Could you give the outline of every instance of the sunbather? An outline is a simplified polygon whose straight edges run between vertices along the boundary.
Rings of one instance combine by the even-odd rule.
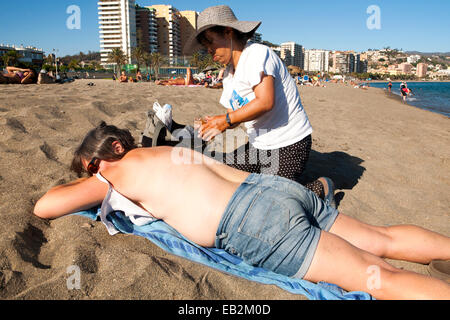
[[[170,86],[173,85],[191,85],[195,84],[194,82],[194,78],[193,78],[191,69],[189,68],[187,68],[186,77],[184,78],[180,78],[165,80],[157,80],[156,79],[155,84],[160,85]]]
[[[128,82],[128,78],[125,72],[126,71],[122,71],[120,78],[119,76],[119,81],[120,83],[124,83]]]
[[[7,73],[0,73],[0,84],[29,84],[36,83],[38,79],[37,80],[38,76],[37,72],[32,69],[27,69],[12,67],[6,67]]]
[[[450,286],[443,281],[434,278],[395,268],[380,258],[400,259],[426,264],[435,259],[450,260],[450,238],[415,226],[377,227],[365,224],[341,213],[327,205],[311,191],[293,181],[281,177],[248,173],[232,168],[189,149],[174,147],[136,148],[131,132],[102,124],[89,132],[75,153],[72,169],[79,174],[86,170],[92,176],[53,188],[36,203],[34,213],[41,218],[51,219],[90,208],[108,200],[116,192],[124,205],[135,207],[141,214],[151,218],[163,220],[191,241],[205,247],[218,247],[238,256],[248,263],[292,277],[302,278],[314,282],[323,281],[336,284],[349,291],[366,291],[376,298],[392,299],[411,298],[450,299]],[[166,187],[170,180],[170,193]]]

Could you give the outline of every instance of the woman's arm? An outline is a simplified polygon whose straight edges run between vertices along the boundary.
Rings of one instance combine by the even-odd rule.
[[[262,81],[253,88],[255,95],[255,99],[243,107],[233,112],[229,112],[229,116],[233,127],[241,123],[256,119],[272,109],[275,101],[274,78],[271,76],[263,75]],[[209,117],[207,123],[201,126],[199,133],[203,140],[208,141],[216,136],[230,127],[226,120],[226,115],[219,115],[221,116]]]
[[[35,215],[45,219],[54,219],[66,215],[84,210],[86,210],[101,204],[108,191],[108,185],[102,182],[95,177],[83,178],[67,184],[54,187],[47,192],[36,204],[34,210]]]
[[[14,67],[6,67],[6,70],[9,72],[19,71],[20,72],[31,72],[31,69],[25,69]]]
[[[21,80],[21,84],[28,84],[32,83],[32,82],[31,78],[33,77],[33,73],[31,71]]]

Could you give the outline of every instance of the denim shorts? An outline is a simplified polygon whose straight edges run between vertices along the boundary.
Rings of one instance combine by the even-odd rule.
[[[241,184],[231,198],[223,215],[216,234],[215,246],[241,258],[248,264],[291,277],[303,278],[309,269],[319,241],[321,230],[329,231],[338,216],[338,211],[327,205],[311,191],[300,184],[283,177],[253,173]]]

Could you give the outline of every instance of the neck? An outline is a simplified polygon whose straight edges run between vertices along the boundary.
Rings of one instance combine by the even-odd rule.
[[[236,70],[240,57],[243,51],[245,46],[236,42],[233,41],[231,48],[231,58],[229,64],[231,64],[232,65],[234,70]]]

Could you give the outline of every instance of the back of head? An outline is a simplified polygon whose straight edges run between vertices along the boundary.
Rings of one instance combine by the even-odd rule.
[[[103,120],[96,128],[90,130],[74,153],[74,157],[72,161],[71,170],[75,172],[79,177],[85,171],[82,160],[84,159],[87,161],[95,157],[101,160],[119,160],[123,158],[125,154],[134,149],[137,148],[133,137],[129,131],[125,129],[120,129],[112,125],[107,125]],[[113,142],[120,141],[125,151],[121,154],[117,154],[113,147]]]
[[[39,73],[33,68],[31,68],[32,75],[31,80],[32,78],[32,83],[35,84],[38,82]]]

